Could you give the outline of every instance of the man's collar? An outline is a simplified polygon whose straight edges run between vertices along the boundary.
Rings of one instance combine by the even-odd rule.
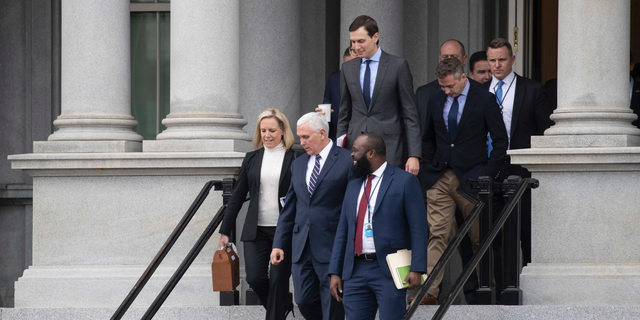
[[[329,142],[323,149],[319,154],[322,158],[326,160],[331,149],[333,145],[333,143],[331,139],[329,139]]]
[[[379,168],[371,174],[377,177],[381,177],[385,170],[387,165],[387,164],[386,160]]]
[[[492,79],[490,87],[494,89],[497,85],[499,81],[503,81],[505,84],[509,84],[513,81],[515,76],[515,72],[512,70],[510,74],[502,80],[498,80],[495,76],[492,76]]]
[[[377,47],[377,51],[370,59],[362,58],[362,62],[360,63],[363,63],[368,60],[370,60],[378,62],[380,61],[381,53],[382,52],[379,46]]]

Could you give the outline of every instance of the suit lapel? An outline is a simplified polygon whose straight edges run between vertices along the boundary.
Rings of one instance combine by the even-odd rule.
[[[366,110],[368,114],[372,109],[375,104],[376,99],[381,88],[388,66],[388,55],[382,50],[376,77],[376,83],[375,81],[372,97],[370,104],[369,110]]]
[[[476,102],[475,94],[477,94],[478,90],[475,86],[470,84],[470,87],[466,98],[465,103],[461,117],[457,127],[455,138],[459,135],[464,125],[472,111],[475,106]]]
[[[373,215],[377,212],[384,197],[388,189],[394,178],[393,173],[394,175],[394,168],[388,163],[383,173],[382,180],[379,187],[380,188],[377,195]]]
[[[298,172],[302,172],[302,176],[300,180],[299,178],[299,183],[303,185],[302,189],[306,191],[308,196],[308,186],[306,180],[306,175],[308,163],[310,157],[306,152],[299,158],[303,158],[302,159],[301,161],[297,161],[298,163],[298,168],[296,168]],[[294,178],[292,175],[292,180],[293,182]]]
[[[360,103],[358,104],[362,106],[362,107],[366,109],[366,105],[364,99],[362,90],[360,82],[360,66],[362,62],[362,58],[356,58],[351,61],[355,61],[358,63],[352,63],[348,65],[352,68],[349,71],[352,77],[352,79],[355,79],[354,83],[356,88],[357,98]],[[357,105],[354,103],[352,103],[352,105]]]
[[[259,150],[256,154],[255,159],[254,166],[252,170],[253,171],[252,173],[255,179],[256,186],[260,187],[260,180],[262,163],[264,152],[264,146],[263,148]]]
[[[433,113],[434,119],[434,125],[438,124],[438,127],[442,128],[442,129],[445,134],[447,141],[450,141],[450,136],[447,130],[447,127],[444,121],[443,114],[444,104],[446,100],[446,93],[445,95],[443,91],[439,91],[441,92],[436,93],[435,99],[437,99],[436,109],[434,115]],[[438,131],[437,129],[436,132]]]
[[[294,153],[291,148],[287,152],[286,150],[284,157],[280,174],[278,187],[279,186],[281,185],[288,168],[289,168],[293,159],[293,155]]]
[[[514,96],[514,100],[512,114],[510,133],[510,136],[513,137],[515,131],[518,118],[523,105],[524,97],[526,93],[526,87],[523,83],[522,77],[516,74],[515,73],[516,81],[516,88]]]
[[[318,177],[313,195],[311,197],[315,196],[316,192],[320,186],[321,183],[323,179],[336,161],[337,157],[336,155],[338,151],[336,145],[334,144],[330,150],[330,151]]]

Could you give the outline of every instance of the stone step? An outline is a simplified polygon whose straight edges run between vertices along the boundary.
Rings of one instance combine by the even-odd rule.
[[[622,320],[640,319],[640,306],[465,306],[461,305],[451,307],[443,319],[488,320],[520,320],[524,319],[581,320],[611,319]],[[259,306],[233,306],[229,307],[175,307],[161,308],[153,320],[182,320],[186,319],[195,320],[203,319],[212,320],[243,319],[241,320],[264,319],[265,315],[264,309]],[[102,308],[0,308],[0,320],[31,320],[38,319],[55,320],[72,319],[76,320],[109,319],[114,311],[113,309]],[[434,306],[420,306],[414,315],[412,319],[429,319],[438,308]],[[146,310],[142,308],[131,308],[123,319],[140,319]],[[296,307],[296,318],[289,315],[288,319],[302,319]]]

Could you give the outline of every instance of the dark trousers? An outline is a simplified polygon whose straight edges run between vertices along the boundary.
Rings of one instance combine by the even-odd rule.
[[[285,256],[283,262],[278,265],[271,265],[269,272],[270,255],[276,227],[257,227],[257,231],[256,238],[252,241],[244,241],[244,250],[246,279],[250,286],[258,296],[261,303],[267,311],[266,319],[285,319],[287,311],[291,310],[293,306],[290,296],[289,289],[289,278],[291,274],[291,252],[290,248],[284,248]]]
[[[377,260],[373,260],[369,261],[356,258],[353,273],[350,279],[345,281],[343,287],[343,302],[346,315],[349,320],[371,320],[375,319],[377,309],[379,309],[379,319],[402,319],[406,311],[406,303],[405,301],[406,289],[398,290],[395,285],[392,279],[384,275],[381,269],[380,264]]]
[[[307,240],[300,259],[292,265],[292,273],[294,285],[295,299],[301,314],[307,320],[315,319],[319,320],[344,319],[344,310],[343,305],[332,297],[330,291],[330,278],[328,273],[329,263],[322,263],[316,260],[313,256],[309,245],[309,241]]]

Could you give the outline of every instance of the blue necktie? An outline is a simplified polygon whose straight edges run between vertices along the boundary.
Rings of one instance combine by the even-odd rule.
[[[367,110],[369,109],[370,105],[371,96],[370,91],[370,69],[369,65],[372,60],[367,60],[366,62],[365,60],[366,66],[363,82],[363,95]]]
[[[457,118],[459,105],[458,101],[458,97],[455,97],[450,109],[448,116],[448,127],[451,139],[452,143],[453,142],[457,128]]]
[[[315,161],[315,163],[312,174],[310,178],[308,189],[309,194],[310,198],[313,194],[316,185],[320,170],[320,162],[321,156],[317,154]]]
[[[502,110],[502,105],[501,105],[503,97],[503,94],[502,87],[504,83],[503,81],[499,81],[495,92],[496,100],[499,105],[501,110]],[[488,156],[490,156],[490,154],[493,148],[492,145],[492,140],[489,134],[488,137]]]

